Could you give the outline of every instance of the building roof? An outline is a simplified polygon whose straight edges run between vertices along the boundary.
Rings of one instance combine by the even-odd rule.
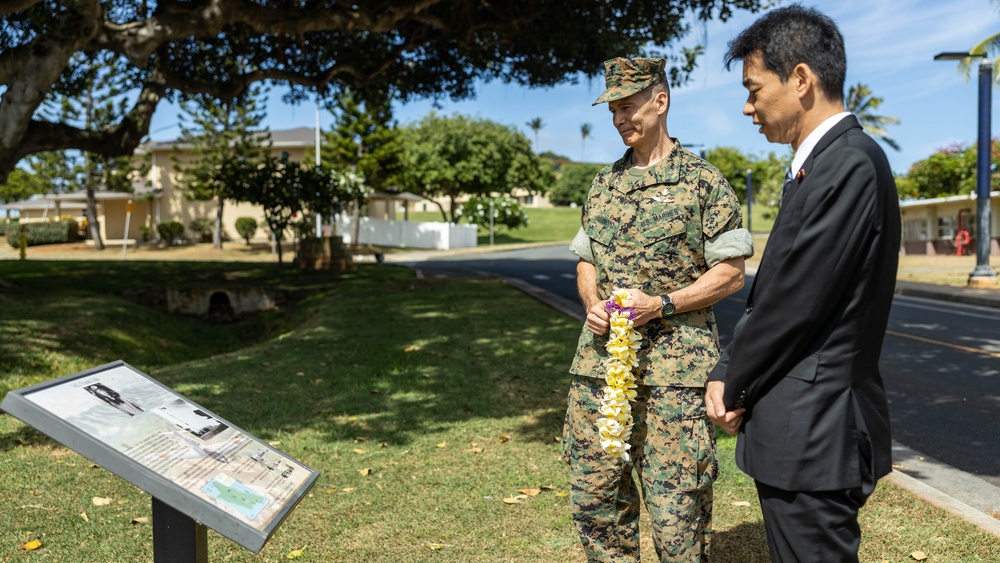
[[[950,196],[937,198],[901,200],[899,204],[901,208],[922,207],[946,203],[968,201],[974,201],[978,198],[976,194],[968,194],[966,195]],[[992,191],[990,194],[990,200],[1000,197],[1000,191]]]
[[[36,199],[23,200],[4,204],[0,204],[0,209],[7,210],[27,211],[32,210],[42,210],[49,209],[55,211],[57,203],[51,199],[38,198]],[[86,208],[86,204],[66,201],[68,202],[59,202],[59,208],[62,210],[81,210]]]
[[[304,148],[315,147],[315,128],[305,127],[276,130],[269,130],[272,148]],[[191,149],[192,145],[186,142],[182,142],[178,139],[163,141],[153,141],[144,143],[137,148],[136,153],[140,154],[151,151],[170,151],[178,149]],[[321,134],[321,145],[323,140]]]

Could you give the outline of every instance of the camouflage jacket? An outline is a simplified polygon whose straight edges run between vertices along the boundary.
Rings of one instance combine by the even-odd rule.
[[[632,158],[630,148],[620,160],[605,168],[595,177],[582,213],[582,227],[590,239],[597,275],[598,295],[607,300],[614,288],[637,288],[651,295],[663,295],[692,284],[707,270],[704,248],[705,240],[723,232],[743,227],[740,204],[724,177],[716,168],[680,146],[675,139],[675,146],[669,156],[649,168],[641,181],[630,180],[627,167]],[[636,377],[642,385],[703,387],[708,373],[719,358],[718,335],[713,311],[710,307],[653,320],[638,329],[643,337]],[[584,326],[570,371],[582,376],[603,377],[607,336],[596,336]]]

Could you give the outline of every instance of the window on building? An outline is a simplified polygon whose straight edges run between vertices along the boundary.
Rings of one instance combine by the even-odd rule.
[[[937,236],[940,239],[953,239],[957,232],[957,217],[953,216],[938,217]]]
[[[923,241],[928,240],[928,221],[925,217],[920,219],[916,219],[906,220],[903,225],[904,229],[904,240],[919,240]]]

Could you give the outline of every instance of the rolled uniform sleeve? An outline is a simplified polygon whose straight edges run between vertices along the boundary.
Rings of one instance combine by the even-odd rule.
[[[707,265],[710,268],[723,261],[739,257],[748,258],[754,255],[754,250],[752,238],[748,230],[744,228],[739,228],[719,233],[706,240],[704,244],[705,257]]]
[[[591,240],[584,230],[582,225],[570,245],[569,250],[581,259],[590,263],[594,263],[594,258],[591,247]]]

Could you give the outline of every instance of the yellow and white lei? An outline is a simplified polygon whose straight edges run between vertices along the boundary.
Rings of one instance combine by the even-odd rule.
[[[626,290],[616,290],[606,306],[610,314],[610,336],[606,345],[609,355],[605,361],[606,377],[599,412],[598,426],[601,448],[615,458],[620,458],[627,462],[630,461],[629,440],[634,423],[631,411],[631,401],[635,399],[637,384],[632,370],[638,366],[636,354],[642,337],[633,327],[634,309],[627,306],[629,295]]]

